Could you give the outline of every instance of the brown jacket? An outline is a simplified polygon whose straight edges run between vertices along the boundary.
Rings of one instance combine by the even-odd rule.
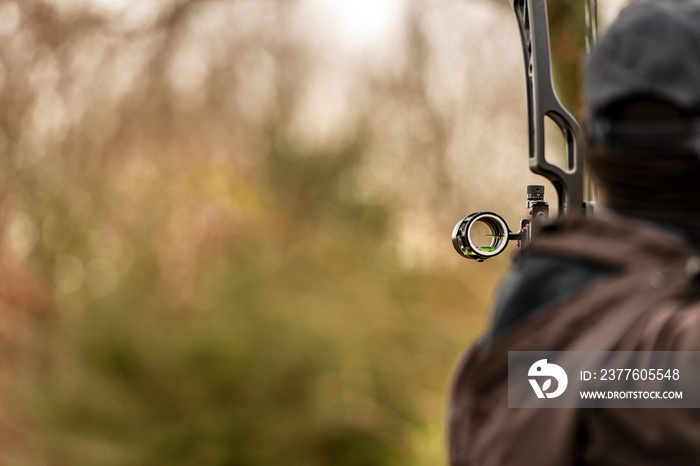
[[[649,351],[700,350],[700,261],[691,245],[671,233],[632,221],[617,219],[579,218],[565,221],[555,229],[543,232],[527,249],[531,251],[559,255],[602,264],[617,271],[612,277],[580,290],[564,303],[532,316],[498,339],[487,350],[477,341],[464,355],[455,372],[449,409],[448,428],[450,466],[499,466],[522,465],[552,466],[573,465],[700,465],[700,409],[508,409],[507,394],[508,351]]]

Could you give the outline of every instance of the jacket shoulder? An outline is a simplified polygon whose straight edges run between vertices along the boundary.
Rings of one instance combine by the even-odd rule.
[[[620,349],[625,350],[648,351],[700,351],[700,298],[689,301],[672,300],[660,306],[651,312],[644,321],[639,323],[636,328],[632,328],[628,334],[621,340]]]

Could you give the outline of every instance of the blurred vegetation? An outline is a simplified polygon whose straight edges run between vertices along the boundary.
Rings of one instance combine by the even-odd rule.
[[[419,464],[440,458],[439,426],[434,424],[442,410],[444,386],[457,346],[445,331],[461,320],[461,333],[469,333],[462,310],[464,283],[445,273],[406,271],[386,247],[386,210],[381,205],[341,200],[327,177],[343,173],[353,150],[328,158],[297,160],[289,146],[268,155],[275,163],[265,192],[270,196],[265,210],[248,218],[195,263],[196,273],[186,270],[187,282],[168,283],[170,271],[157,266],[159,253],[140,241],[135,243],[134,263],[110,292],[97,297],[85,289],[70,294],[66,312],[42,325],[40,352],[34,358],[32,404],[42,424],[43,445],[53,464],[187,464],[232,465],[316,464],[363,465]],[[280,179],[275,171],[282,170],[288,175]]]
[[[450,251],[449,232],[465,201],[479,201],[478,187],[462,182],[453,157],[472,108],[435,84],[441,62],[456,72],[454,56],[437,57],[446,46],[434,37],[435,25],[461,10],[457,2],[406,2],[391,60],[381,64],[360,60],[349,70],[331,62],[317,34],[305,2],[278,0],[184,0],[125,3],[123,9],[107,2],[0,0],[0,267],[4,279],[0,287],[0,464],[14,465],[423,465],[443,462],[443,422],[449,371],[462,348],[480,331],[490,293],[506,261],[470,267]],[[345,90],[344,118],[322,131],[307,101],[321,88],[321,104],[352,74],[354,85]],[[451,48],[463,55],[464,37],[456,36]],[[334,68],[326,88],[316,79]]]
[[[575,115],[580,115],[581,111],[580,92],[583,58],[585,51],[585,15],[584,2],[579,0],[548,0],[547,5],[549,17],[551,40],[550,44],[552,56],[553,70],[558,93],[564,105]]]

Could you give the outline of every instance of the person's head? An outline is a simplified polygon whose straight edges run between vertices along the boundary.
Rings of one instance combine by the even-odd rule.
[[[593,50],[587,64],[584,77],[584,96],[587,107],[587,116],[584,125],[586,140],[586,157],[594,175],[604,193],[608,207],[621,213],[677,225],[689,232],[695,239],[700,239],[700,219],[689,221],[688,216],[700,216],[700,0],[641,0],[624,9]]]

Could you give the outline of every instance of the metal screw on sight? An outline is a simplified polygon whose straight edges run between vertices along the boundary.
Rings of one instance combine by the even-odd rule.
[[[527,185],[527,207],[529,210],[530,218],[529,227],[527,230],[527,238],[528,240],[532,239],[533,232],[537,231],[541,225],[547,221],[549,217],[549,205],[544,199],[545,187],[541,185]]]
[[[527,185],[527,201],[544,201],[544,186],[540,185]]]

